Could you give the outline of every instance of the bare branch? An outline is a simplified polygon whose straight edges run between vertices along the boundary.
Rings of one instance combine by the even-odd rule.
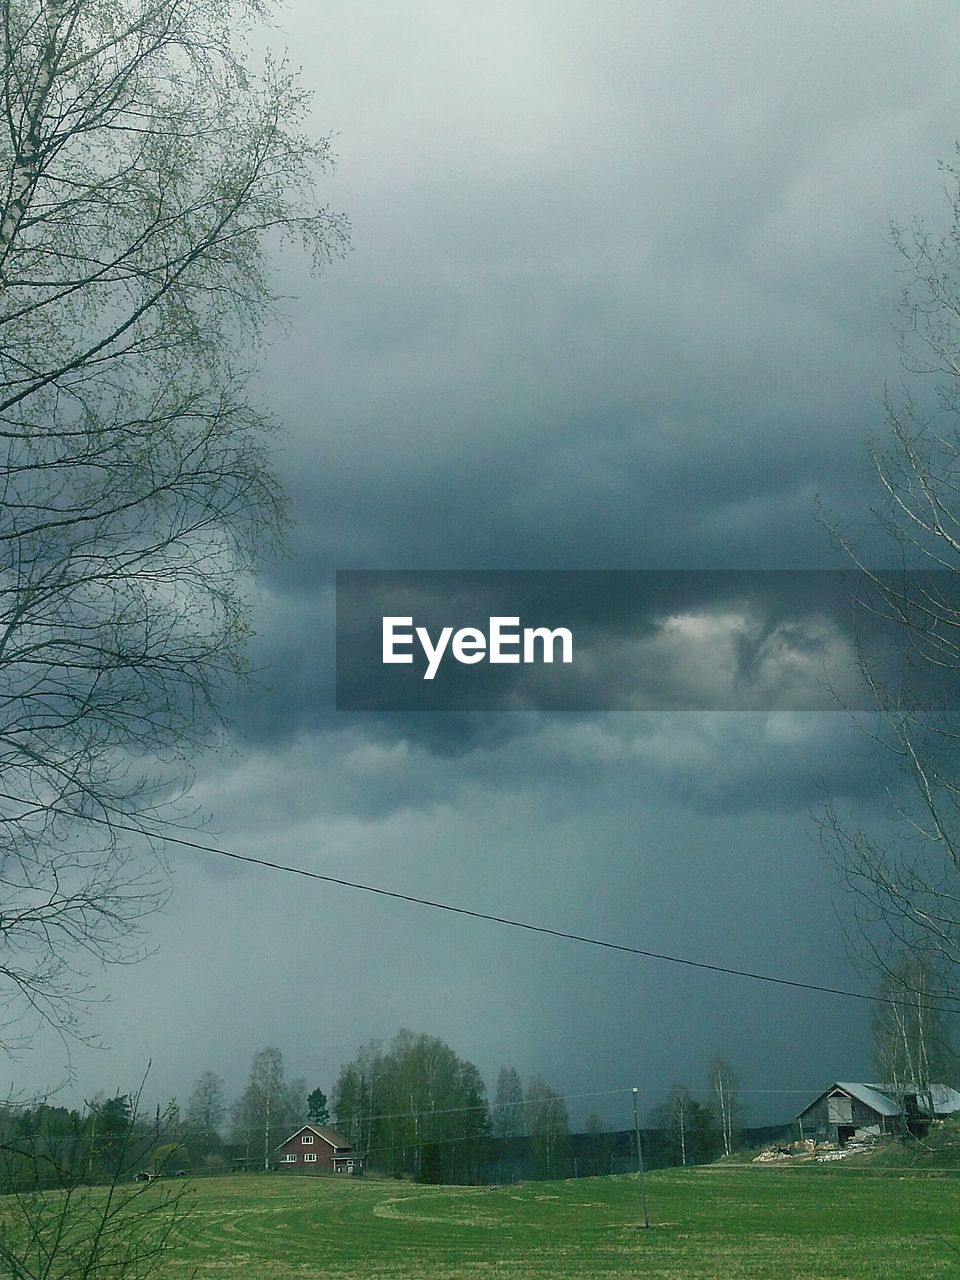
[[[331,161],[329,142],[304,136],[306,96],[287,66],[268,62],[256,77],[243,59],[242,33],[266,9],[252,0],[133,0],[0,0],[0,766],[9,800],[0,806],[0,1038],[9,1048],[26,1010],[69,1034],[80,1034],[82,1001],[91,994],[86,962],[130,961],[142,954],[137,923],[164,900],[168,887],[164,864],[146,835],[136,855],[102,821],[148,826],[173,817],[189,779],[188,756],[223,732],[219,711],[225,693],[246,676],[247,584],[261,557],[279,544],[284,522],[283,500],[265,454],[272,423],[247,402],[248,355],[277,301],[269,285],[265,240],[292,236],[321,265],[346,249],[347,224],[316,201],[316,181]]]

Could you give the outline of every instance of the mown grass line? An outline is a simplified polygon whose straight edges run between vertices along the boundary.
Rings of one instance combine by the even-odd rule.
[[[822,1280],[917,1280],[960,1273],[960,1180],[906,1175],[874,1177],[855,1171],[813,1168],[803,1172],[735,1169],[662,1171],[648,1178],[653,1228],[642,1230],[638,1181],[628,1176],[494,1188],[425,1187],[385,1180],[252,1176],[209,1179],[195,1183],[191,1238],[183,1241],[163,1272],[163,1280],[184,1280],[193,1274],[218,1280],[321,1280],[452,1280],[456,1277],[496,1277],[502,1280],[547,1280],[551,1278],[701,1277],[798,1278]]]

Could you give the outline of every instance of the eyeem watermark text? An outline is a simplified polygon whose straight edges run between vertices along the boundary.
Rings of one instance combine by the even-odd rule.
[[[382,616],[382,661],[385,665],[413,663],[413,646],[418,642],[428,660],[423,680],[434,679],[448,651],[457,663],[472,665],[486,661],[492,664],[553,664],[559,649],[559,661],[567,665],[573,662],[573,634],[568,628],[526,627],[520,630],[520,616],[490,616],[487,633],[471,626],[455,630],[450,626],[442,627],[435,641],[425,626],[413,627],[413,616]]]
[[[501,570],[341,570],[337,572],[336,705],[339,712],[389,712],[798,711],[875,710],[906,705],[960,714],[960,665],[951,659],[945,638],[943,662],[912,663],[897,610],[916,605],[917,617],[960,618],[960,574],[946,573],[811,571]],[[467,721],[437,722],[436,731],[454,737],[472,732]],[[925,643],[937,644],[933,632],[925,632]]]

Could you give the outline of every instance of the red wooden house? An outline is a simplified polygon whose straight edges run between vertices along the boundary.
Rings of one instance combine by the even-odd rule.
[[[280,1169],[301,1172],[320,1172],[355,1173],[362,1165],[362,1157],[352,1151],[350,1144],[331,1127],[308,1124],[302,1126],[275,1149]]]

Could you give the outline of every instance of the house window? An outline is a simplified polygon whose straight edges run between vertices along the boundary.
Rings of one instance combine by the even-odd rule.
[[[282,1158],[282,1163],[294,1163],[298,1160],[296,1154],[284,1154]]]
[[[314,1140],[313,1135],[303,1135],[301,1139],[302,1144],[308,1145],[313,1144]]]
[[[317,1157],[315,1153],[306,1153],[304,1156],[304,1163],[314,1163],[317,1161]]]

